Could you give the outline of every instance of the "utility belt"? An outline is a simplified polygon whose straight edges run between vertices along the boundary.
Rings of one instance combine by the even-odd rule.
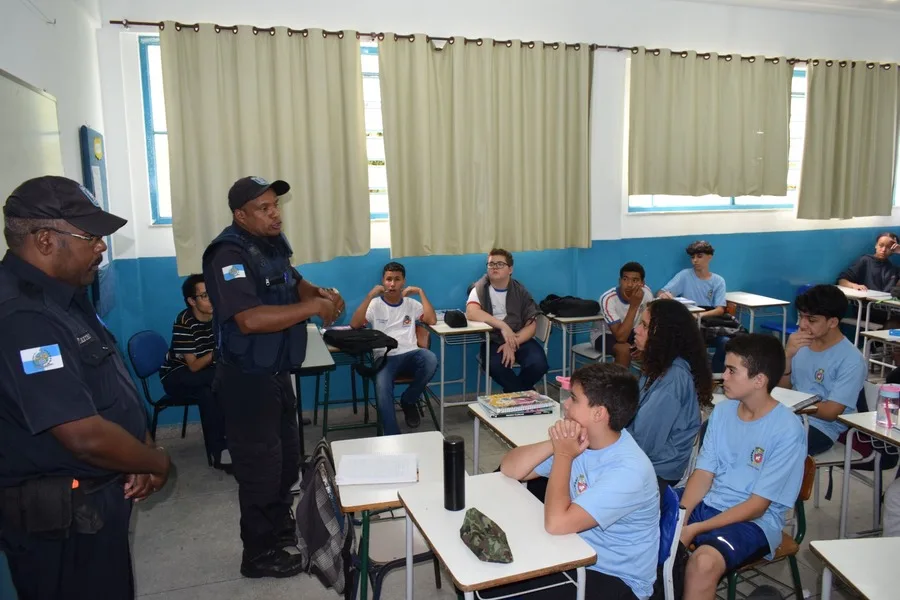
[[[47,539],[67,539],[72,531],[83,534],[95,534],[105,525],[97,503],[90,500],[91,495],[124,480],[124,476],[117,473],[97,478],[75,479],[70,476],[43,477],[26,481],[15,487],[0,488],[0,521],[4,530],[15,530]]]

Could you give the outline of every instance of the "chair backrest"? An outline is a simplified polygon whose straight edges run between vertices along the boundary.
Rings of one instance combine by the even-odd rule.
[[[416,334],[417,344],[419,348],[428,349],[430,346],[430,331],[425,327],[417,324],[416,329]]]
[[[797,290],[797,294],[795,295],[799,296],[805,293],[815,285],[810,283],[809,284],[805,284],[800,286]]]
[[[541,314],[536,317],[536,328],[535,337],[543,344],[546,351],[548,341],[551,328],[551,322],[545,315]]]
[[[808,501],[811,495],[814,484],[816,471],[816,464],[815,459],[811,456],[807,456],[804,465],[804,472],[801,487],[798,496],[798,503]]]
[[[141,380],[145,380],[158,371],[164,363],[169,347],[166,341],[159,333],[149,330],[144,330],[133,335],[129,340],[127,345],[128,355],[135,373]]]
[[[671,486],[666,486],[661,504],[660,527],[660,539],[658,561],[659,564],[663,564],[675,551],[680,540],[680,532],[683,520],[680,516],[680,509],[678,496]]]

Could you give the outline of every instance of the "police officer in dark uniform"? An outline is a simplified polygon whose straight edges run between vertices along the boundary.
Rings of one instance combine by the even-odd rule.
[[[289,577],[303,569],[300,557],[284,549],[297,544],[290,489],[298,478],[301,456],[295,396],[290,381],[290,370],[303,364],[307,338],[305,321],[316,314],[328,325],[343,308],[343,301],[337,293],[308,283],[290,264],[292,251],[281,230],[279,200],[291,187],[281,179],[270,183],[259,177],[245,177],[234,183],[227,197],[234,221],[207,248],[203,256],[204,279],[214,307],[214,327],[218,347],[216,389],[223,410],[235,477],[239,483],[240,527],[244,550],[240,572],[247,577]]]
[[[127,530],[132,504],[164,486],[171,465],[167,454],[155,445],[148,433],[145,408],[116,348],[115,340],[99,319],[87,297],[86,288],[94,279],[106,245],[102,240],[127,222],[100,209],[84,186],[63,177],[45,176],[22,183],[6,201],[4,234],[9,250],[0,263],[0,482],[0,538],[20,600],[47,599],[129,599],[135,596]]]

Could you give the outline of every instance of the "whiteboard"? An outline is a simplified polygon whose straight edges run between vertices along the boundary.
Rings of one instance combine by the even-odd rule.
[[[17,186],[28,179],[44,175],[64,175],[63,169],[56,99],[49,94],[32,86],[0,69],[0,149],[0,204],[5,204],[6,199]],[[0,251],[6,251],[5,239],[0,234]]]

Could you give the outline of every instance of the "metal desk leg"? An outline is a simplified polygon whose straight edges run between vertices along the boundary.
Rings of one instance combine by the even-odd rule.
[[[854,345],[858,347],[858,341],[860,333],[861,324],[862,316],[862,309],[863,299],[857,299],[858,308],[857,313],[857,318],[855,334],[854,341]]]
[[[826,565],[823,569],[822,580],[820,595],[821,600],[831,600],[832,584],[832,572]]]
[[[585,567],[578,567],[576,571],[577,577],[577,587],[576,600],[585,600],[586,584],[586,571]]]
[[[561,333],[562,341],[561,339],[563,353],[562,364],[562,375],[563,377],[567,376],[567,361],[566,352],[567,346],[568,328],[566,324],[561,324]]]
[[[444,416],[445,390],[445,362],[446,358],[445,339],[443,335],[440,335],[440,349],[441,353],[440,364],[440,430],[443,434]]]
[[[839,539],[846,538],[848,504],[849,500],[849,492],[852,450],[852,440],[856,429],[850,428],[847,433],[843,471],[842,494],[839,524]]]
[[[360,594],[359,598],[363,600],[367,600],[368,586],[368,560],[370,513],[367,509],[362,512],[362,530],[359,547],[360,567]]]
[[[782,306],[783,317],[782,322],[782,331],[781,333],[782,343],[783,347],[786,343],[786,328],[787,310],[787,306]]]
[[[881,511],[882,489],[881,452],[875,452],[873,479],[873,530],[878,530],[881,525]]]
[[[414,525],[408,513],[406,516],[406,553],[405,557],[406,561],[406,600],[413,600],[414,572],[413,556],[414,558],[413,543]]]
[[[485,395],[490,395],[491,384],[490,375],[490,336],[490,332],[485,332],[485,361],[484,359],[485,367]],[[477,389],[476,394],[477,396]]]
[[[752,307],[748,307],[748,311],[750,316],[749,321],[749,333],[753,333],[754,323],[755,311]]]
[[[479,456],[480,434],[480,419],[474,416],[473,447],[473,475],[477,475],[479,472]]]

